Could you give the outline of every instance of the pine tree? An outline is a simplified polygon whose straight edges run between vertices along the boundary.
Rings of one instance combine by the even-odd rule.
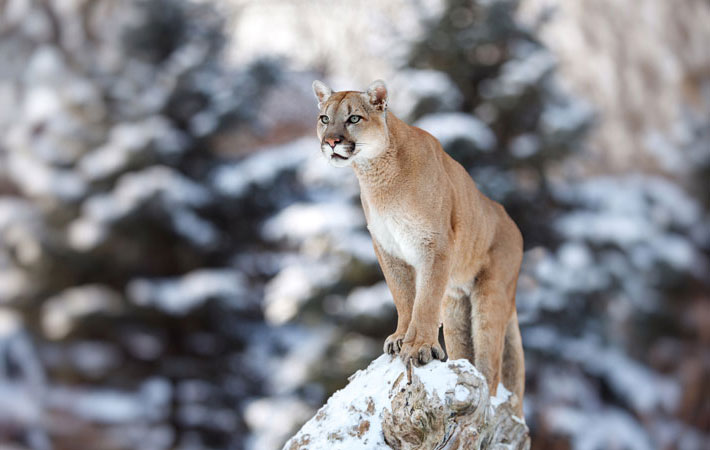
[[[72,429],[52,428],[52,439],[59,446],[94,448],[151,448],[187,445],[240,448],[245,428],[238,411],[245,392],[259,393],[261,380],[235,366],[246,341],[234,328],[262,319],[258,299],[246,278],[233,267],[234,254],[254,240],[254,224],[270,205],[262,201],[261,209],[227,200],[213,185],[213,173],[230,162],[215,151],[216,141],[228,131],[251,125],[255,118],[253,104],[278,78],[277,66],[267,62],[232,70],[223,64],[223,20],[209,4],[173,0],[117,2],[111,1],[81,2],[62,8],[49,1],[14,2],[3,14],[4,27],[0,55],[12,64],[3,65],[0,170],[0,305],[20,312],[27,327],[33,332],[57,402],[53,406],[75,421]],[[134,417],[122,417],[120,411],[99,409],[101,395],[110,395],[112,389],[123,394],[123,404]],[[18,378],[15,372],[0,370],[0,377]],[[0,355],[14,365],[23,366],[11,355]],[[20,442],[31,439],[20,430],[16,437]],[[112,444],[106,440],[111,433],[121,433]],[[75,394],[65,398],[60,395],[63,389]]]
[[[471,171],[474,178],[483,192],[503,204],[521,228],[528,246],[551,242],[554,238],[548,226],[555,205],[548,183],[557,163],[577,150],[592,122],[592,111],[583,101],[562,91],[555,77],[555,58],[534,35],[534,31],[516,20],[517,0],[480,1],[474,0],[448,0],[441,16],[429,24],[424,36],[413,48],[408,66],[415,69],[440,71],[446,74],[461,96],[455,107],[438,104],[425,95],[413,109],[412,118],[426,120],[428,114],[451,110],[471,115],[494,134],[495,142],[488,148],[465,139],[446,141],[445,150]]]

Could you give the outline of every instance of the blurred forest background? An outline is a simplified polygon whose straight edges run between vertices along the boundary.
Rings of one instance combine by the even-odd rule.
[[[517,298],[527,362],[526,416],[535,450],[663,449],[702,450],[710,446],[710,7],[706,0],[582,0],[457,0],[377,1],[0,0],[0,447],[4,449],[251,449],[276,450],[349,376],[380,354],[384,337],[395,328],[395,311],[372,249],[351,170],[331,168],[321,157],[315,135],[316,105],[310,85],[318,77],[338,89],[362,89],[376,77],[388,80],[393,113],[435,134],[489,196],[503,203],[523,231],[527,247]]]

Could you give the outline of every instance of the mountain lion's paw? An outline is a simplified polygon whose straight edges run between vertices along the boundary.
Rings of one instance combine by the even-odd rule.
[[[391,355],[396,355],[400,353],[402,347],[402,343],[404,336],[404,334],[393,333],[386,339],[383,347],[384,353]]]
[[[446,354],[438,343],[412,342],[414,343],[403,343],[400,355],[405,364],[410,358],[415,366],[421,366],[426,364],[434,359],[444,360]]]

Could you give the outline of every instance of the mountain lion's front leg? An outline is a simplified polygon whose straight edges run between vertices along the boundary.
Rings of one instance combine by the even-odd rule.
[[[414,364],[418,366],[425,364],[434,359],[444,360],[445,354],[438,341],[438,332],[440,320],[440,310],[449,276],[449,258],[442,252],[429,255],[416,267],[416,293],[411,321],[403,342],[401,353],[402,359],[406,362],[411,358]]]
[[[393,355],[399,354],[402,346],[402,342],[409,326],[411,318],[415,295],[415,284],[414,269],[402,260],[386,253],[378,244],[374,238],[373,241],[376,255],[382,269],[387,284],[392,294],[397,312],[397,327],[394,333],[389,336],[385,341],[383,349],[385,353]]]

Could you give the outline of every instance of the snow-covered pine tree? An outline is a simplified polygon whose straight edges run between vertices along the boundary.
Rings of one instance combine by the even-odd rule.
[[[585,134],[592,123],[593,112],[585,102],[561,89],[555,74],[555,57],[535,36],[534,31],[515,18],[519,0],[480,1],[476,0],[447,0],[442,14],[428,26],[423,38],[413,47],[408,65],[413,70],[413,81],[430,71],[443,72],[451,81],[446,95],[436,90],[427,95],[425,90],[409,114],[420,125],[444,137],[445,149],[471,172],[478,185],[485,193],[503,204],[522,229],[528,246],[549,242],[553,238],[549,225],[555,205],[548,184],[558,162],[578,150]]]
[[[259,393],[260,381],[241,368],[239,360],[245,337],[238,330],[260,320],[258,298],[243,275],[232,268],[235,252],[254,241],[253,223],[269,204],[264,198],[256,205],[225,199],[212,184],[212,174],[226,161],[215,150],[219,138],[254,121],[254,105],[279,75],[275,65],[261,62],[249,67],[227,68],[222,57],[224,19],[211,4],[178,0],[65,2],[3,1],[0,47],[0,288],[0,319],[21,321],[36,338],[40,364],[27,364],[27,352],[12,351],[12,345],[0,347],[0,385],[32,388],[23,379],[49,379],[45,395],[29,395],[33,416],[17,423],[1,439],[41,448],[48,434],[58,448],[141,448],[196,447],[241,448],[245,428],[238,410],[245,393]],[[32,366],[34,376],[19,368]],[[18,406],[8,398],[8,409]]]

